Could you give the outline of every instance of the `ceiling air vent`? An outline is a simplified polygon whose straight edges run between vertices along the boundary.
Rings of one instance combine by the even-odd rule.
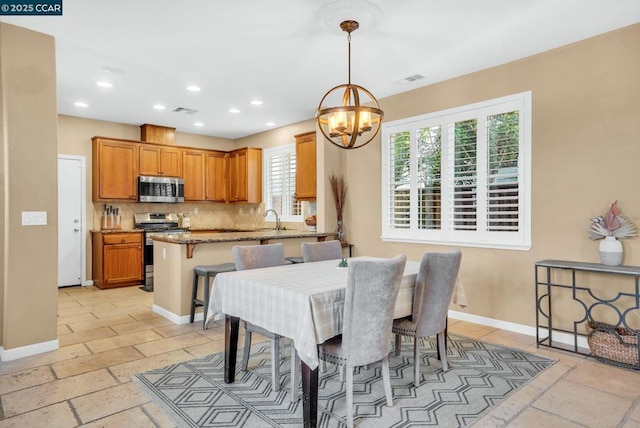
[[[198,112],[197,110],[183,107],[177,107],[171,110],[174,112],[188,114],[190,115]]]
[[[425,78],[425,76],[420,74],[416,74],[408,77],[406,77],[397,81],[395,82],[402,84],[410,83],[421,79]]]

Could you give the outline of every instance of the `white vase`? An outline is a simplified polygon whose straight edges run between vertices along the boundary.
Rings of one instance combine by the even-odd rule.
[[[607,236],[602,240],[600,242],[599,247],[599,251],[601,263],[605,265],[616,266],[620,265],[622,263],[623,255],[623,249],[621,241],[612,236]]]

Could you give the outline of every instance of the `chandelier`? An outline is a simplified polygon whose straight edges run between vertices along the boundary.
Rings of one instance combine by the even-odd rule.
[[[370,142],[379,132],[383,117],[383,113],[375,97],[365,88],[351,83],[351,33],[359,28],[359,22],[347,19],[340,24],[340,28],[348,34],[348,83],[337,86],[328,91],[321,100],[316,113],[316,119],[321,132],[328,141],[337,146],[344,149],[355,149],[363,146]],[[335,103],[328,106],[324,103]]]

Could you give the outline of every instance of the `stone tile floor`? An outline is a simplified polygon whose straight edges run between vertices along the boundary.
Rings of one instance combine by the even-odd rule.
[[[131,377],[137,373],[225,350],[222,324],[213,325],[203,331],[201,322],[187,325],[176,325],[151,311],[154,296],[135,287],[102,290],[92,287],[67,287],[58,291],[58,350],[17,360],[0,363],[0,427],[170,427],[174,425],[131,381]],[[640,373],[605,365],[587,357],[541,347],[537,350],[534,338],[498,329],[450,319],[449,332],[556,358],[558,362],[474,424],[476,428],[497,427],[640,427]]]

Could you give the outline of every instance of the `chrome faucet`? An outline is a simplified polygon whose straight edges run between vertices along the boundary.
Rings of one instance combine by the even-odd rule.
[[[282,230],[280,220],[278,214],[275,210],[271,209],[269,209],[265,211],[264,216],[266,218],[269,212],[273,212],[276,218],[276,225],[275,230]]]

